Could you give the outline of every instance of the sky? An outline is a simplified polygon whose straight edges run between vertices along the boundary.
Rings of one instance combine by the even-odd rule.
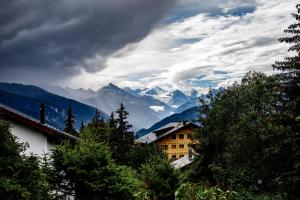
[[[228,86],[236,81],[240,81],[241,77],[250,70],[260,71],[269,74],[275,73],[271,66],[276,60],[280,60],[287,55],[288,46],[278,42],[278,38],[285,36],[283,30],[294,22],[290,13],[294,13],[297,0],[121,0],[50,0],[46,1],[32,0],[11,0],[0,2],[0,82],[16,82],[41,86],[47,84],[75,88],[90,88],[95,90],[110,83],[123,87],[141,88],[159,86],[189,90],[193,88],[201,92],[207,91],[210,87],[215,88]]]

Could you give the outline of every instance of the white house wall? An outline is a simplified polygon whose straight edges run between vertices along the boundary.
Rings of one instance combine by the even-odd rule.
[[[11,122],[11,130],[12,134],[16,136],[20,142],[28,143],[29,147],[24,154],[29,155],[32,153],[36,155],[41,156],[48,152],[52,145],[48,143],[47,138],[43,133],[36,130],[30,127],[20,124],[13,122]]]

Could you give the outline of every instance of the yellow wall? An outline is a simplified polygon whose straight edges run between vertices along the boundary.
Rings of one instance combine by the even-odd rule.
[[[187,156],[188,154],[189,144],[192,142],[190,138],[188,138],[188,135],[191,135],[192,131],[191,129],[182,129],[156,141],[155,140],[156,143],[160,148],[165,150],[165,151],[168,155],[169,159],[175,159],[175,158],[171,156],[176,156],[176,159],[180,158],[180,156]],[[184,135],[184,138],[182,139],[179,138],[180,133]],[[176,135],[176,139],[172,139],[173,134],[174,135]],[[179,144],[180,145],[184,145],[184,148],[180,148]],[[172,148],[172,145],[176,145],[176,148]],[[167,146],[167,149],[165,149],[165,146]]]

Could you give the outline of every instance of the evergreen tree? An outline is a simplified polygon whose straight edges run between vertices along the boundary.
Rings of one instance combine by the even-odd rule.
[[[81,120],[80,132],[82,132],[84,130],[85,126],[84,122],[82,121]]]
[[[98,125],[100,123],[101,117],[100,112],[96,107],[94,118],[93,116],[92,122],[94,125]]]
[[[26,144],[17,142],[15,137],[11,134],[9,124],[0,120],[0,199],[12,200],[19,199],[23,199],[27,200],[32,199],[52,199],[50,192],[50,188],[45,178],[46,176],[40,167],[40,164],[38,158],[32,155],[30,156],[25,156]]]
[[[299,121],[300,117],[300,4],[296,5],[297,12],[292,14],[296,22],[288,27],[284,32],[290,35],[279,39],[280,42],[290,44],[291,46],[288,51],[290,52],[294,52],[294,56],[286,57],[284,61],[278,61],[272,66],[276,69],[282,71],[282,72],[279,76],[281,80],[284,90],[287,95],[288,99],[288,104],[286,108],[290,113],[289,117],[285,120],[287,124],[292,126],[293,130],[293,144],[294,153],[293,151],[294,161],[294,173],[293,171],[294,176],[300,173],[300,150],[299,146],[300,136],[300,125]],[[300,182],[299,178],[295,180],[293,188],[300,188]]]
[[[95,114],[90,123],[88,123],[86,127],[88,130],[86,131],[89,131],[93,133],[93,137],[97,142],[102,143],[108,144],[110,137],[110,129],[108,125],[101,116],[100,113],[100,112],[97,108]]]
[[[73,127],[75,120],[74,122],[75,117],[72,112],[72,110],[71,106],[69,106],[67,112],[67,117],[65,121],[64,120],[65,126],[64,131],[67,133],[77,136],[78,136],[78,134],[75,129],[74,126]]]
[[[110,127],[112,131],[115,131],[117,128],[117,120],[115,119],[114,112],[111,112],[110,117],[108,120],[109,127]]]
[[[115,112],[118,114],[118,118],[116,119],[117,123],[117,128],[111,134],[111,139],[110,145],[113,157],[115,159],[120,163],[124,164],[128,162],[128,153],[134,142],[134,139],[133,132],[129,130],[132,126],[128,123],[127,118],[129,113],[125,110],[125,108],[123,104],[121,104],[119,109]]]
[[[285,90],[291,102],[291,106],[293,107],[294,115],[294,119],[300,115],[300,3],[296,7],[298,12],[291,14],[297,22],[289,26],[284,32],[290,34],[289,36],[279,39],[279,41],[283,43],[287,43],[293,45],[288,50],[295,53],[295,55],[290,57],[286,57],[284,61],[278,61],[272,66],[276,69],[283,72],[279,75],[282,81]]]

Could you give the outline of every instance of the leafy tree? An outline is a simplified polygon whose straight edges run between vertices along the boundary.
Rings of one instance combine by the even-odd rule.
[[[139,169],[141,166],[141,165],[146,163],[149,159],[150,158],[154,156],[161,156],[161,157],[165,156],[165,153],[160,150],[155,144],[156,143],[151,143],[149,144],[137,144],[132,147],[129,152],[128,159],[128,165],[135,169]]]
[[[261,73],[249,72],[243,79],[241,84],[235,84],[216,96],[211,98],[209,104],[203,105],[201,109],[203,114],[200,118],[202,126],[194,137],[198,143],[195,149],[200,155],[199,160],[195,162],[192,175],[203,181],[212,185],[219,185],[222,189],[232,188],[238,191],[245,188],[250,191],[258,193],[267,192],[286,192],[292,195],[295,191],[293,184],[296,178],[293,167],[293,134],[290,127],[286,126],[284,122],[288,115],[285,111],[285,97],[280,90],[280,85],[277,79],[273,77],[268,77]]]
[[[14,200],[15,199],[51,199],[50,188],[46,180],[46,175],[40,167],[38,158],[32,155],[28,156],[24,155],[27,145],[23,143],[16,142],[16,137],[10,133],[10,127],[8,123],[0,121],[0,199]]]
[[[217,187],[206,188],[202,185],[201,184],[197,184],[185,183],[180,186],[176,192],[176,200],[209,200],[213,199],[232,200],[236,200],[238,199],[237,194],[236,192],[228,190],[227,191],[223,191],[223,190]]]
[[[52,160],[54,180],[54,187],[57,197],[72,197],[76,199],[121,199],[135,199],[135,194],[141,191],[141,184],[138,180],[134,171],[125,166],[117,166],[111,158],[111,155],[108,149],[103,144],[96,142],[92,136],[94,134],[86,130],[81,135],[81,140],[76,143],[74,148],[67,143],[64,144],[55,148],[52,155]]]
[[[117,128],[111,133],[110,142],[110,146],[112,153],[113,158],[119,163],[124,164],[128,163],[128,153],[133,145],[134,141],[134,139],[133,132],[129,129],[133,126],[128,123],[127,118],[129,113],[125,110],[125,108],[123,104],[121,104],[119,109],[115,112],[118,114],[118,118],[116,120],[117,124]]]
[[[175,199],[175,192],[176,190],[179,186],[179,181],[177,169],[176,171],[173,166],[171,166],[166,156],[153,156],[149,158],[149,159],[146,163],[141,165],[140,174],[141,178],[144,182],[144,186],[146,190],[150,191],[150,195],[152,199],[161,200],[159,199],[166,200],[171,200]]]
[[[67,133],[77,136],[78,136],[78,134],[74,127],[74,123],[75,121],[74,122],[75,116],[73,114],[71,106],[69,106],[67,112],[67,117],[65,121],[64,120],[65,126],[64,131]]]

